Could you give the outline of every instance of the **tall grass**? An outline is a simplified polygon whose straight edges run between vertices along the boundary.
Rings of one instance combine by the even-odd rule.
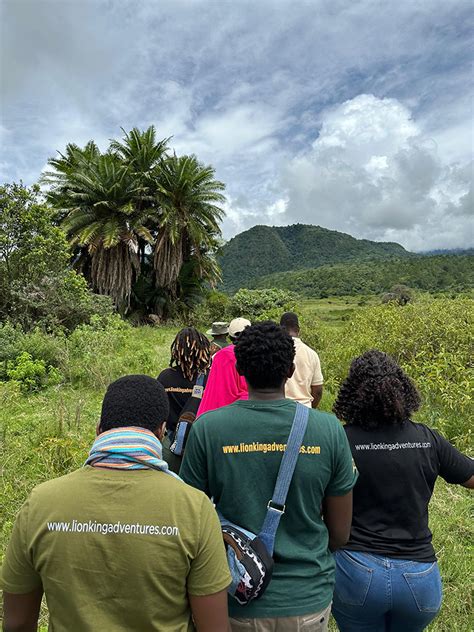
[[[132,328],[116,320],[105,327],[99,323],[79,328],[67,339],[45,340],[37,333],[34,342],[39,354],[48,354],[48,361],[57,366],[65,377],[65,383],[38,393],[24,395],[17,384],[8,381],[0,384],[0,549],[2,555],[7,543],[16,513],[32,488],[42,481],[67,473],[82,465],[94,436],[102,399],[107,384],[123,374],[143,373],[155,376],[168,365],[170,344],[178,328]],[[423,369],[420,353],[424,353],[429,366],[440,368],[440,379],[421,379],[422,391],[425,397],[424,419],[438,424],[462,449],[473,450],[468,420],[457,405],[456,398],[444,399],[443,390],[455,388],[459,375],[450,363],[466,363],[464,333],[456,330],[463,327],[471,306],[454,302],[442,303],[445,322],[441,317],[433,322],[437,307],[421,306],[402,310],[390,307],[356,307],[351,321],[324,322],[318,318],[316,310],[306,312],[303,335],[320,353],[327,382],[322,403],[323,409],[331,409],[337,387],[346,372],[351,357],[372,346],[400,353],[404,345],[412,351],[401,360],[417,382],[432,370]],[[467,632],[473,629],[472,612],[471,571],[474,563],[471,544],[473,537],[472,504],[467,490],[438,481],[431,505],[430,521],[444,582],[444,599],[441,613],[428,630],[435,632]],[[41,625],[47,625],[47,612],[43,607]],[[462,373],[462,379],[472,380],[468,371]],[[445,356],[446,364],[439,362],[442,352]],[[466,411],[470,404],[466,398]]]

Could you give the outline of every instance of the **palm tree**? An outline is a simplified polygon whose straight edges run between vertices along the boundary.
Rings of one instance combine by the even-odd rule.
[[[112,297],[118,309],[123,312],[128,308],[132,284],[140,270],[140,260],[138,254],[138,240],[142,239],[149,243],[153,243],[153,237],[146,225],[151,212],[147,202],[147,192],[137,184],[129,169],[118,156],[108,153],[96,155],[94,159],[87,163],[81,158],[73,167],[61,162],[62,171],[49,178],[49,183],[55,186],[48,194],[49,200],[62,208],[65,215],[62,225],[72,246],[78,246],[90,259],[90,280],[95,290]],[[136,207],[137,200],[141,203],[139,212]]]
[[[81,254],[76,263],[84,265],[93,286],[99,293],[111,295],[120,311],[126,311],[129,307],[132,285],[140,272],[140,266],[147,244],[153,244],[154,238],[147,226],[152,214],[157,214],[156,200],[152,192],[150,175],[160,162],[166,149],[167,139],[157,142],[154,127],[150,128],[144,132],[134,129],[124,137],[123,142],[112,141],[106,154],[101,154],[94,142],[89,142],[84,149],[72,144],[67,145],[65,153],[49,161],[54,170],[45,174],[42,181],[51,187],[46,196],[54,206],[61,209],[64,218],[62,224],[68,235],[71,245],[80,248]]]
[[[218,280],[218,269],[216,265],[210,265],[209,253],[217,248],[217,239],[220,234],[219,222],[224,217],[224,210],[217,205],[224,203],[225,198],[221,192],[226,187],[223,183],[214,179],[215,170],[211,167],[202,165],[194,155],[180,157],[173,155],[166,159],[161,166],[157,182],[157,199],[160,209],[158,232],[154,252],[154,266],[157,284],[169,290],[176,297],[179,276],[184,263],[192,259],[196,259],[202,275],[212,283]]]
[[[132,293],[134,302],[154,285],[160,303],[168,296],[176,297],[191,287],[190,274],[198,275],[198,286],[204,281],[215,283],[219,278],[219,270],[214,257],[220,232],[219,223],[224,214],[222,208],[224,184],[214,179],[214,168],[200,164],[195,156],[166,155],[168,139],[157,141],[155,129],[150,127],[143,132],[134,128],[119,141],[112,140],[106,153],[102,154],[93,140],[83,148],[68,144],[64,153],[48,161],[53,170],[45,174],[41,180],[48,186],[47,198],[60,212],[62,223],[71,244],[79,254],[74,264],[81,266],[96,291],[111,296],[122,313],[129,310]],[[133,292],[133,287],[139,275],[154,275],[154,283],[144,282]],[[149,310],[153,298],[147,304]]]
[[[48,164],[55,170],[45,172],[40,179],[40,184],[45,184],[48,188],[46,192],[46,198],[56,209],[60,210],[60,219],[63,219],[69,211],[70,199],[70,193],[69,189],[70,177],[81,170],[87,170],[90,165],[97,160],[101,153],[95,142],[90,140],[83,149],[73,143],[67,144],[64,155],[60,151],[57,157],[49,159]]]
[[[120,156],[124,164],[131,167],[133,174],[139,178],[150,181],[155,167],[159,166],[162,160],[166,155],[170,138],[163,139],[159,141],[156,140],[156,131],[153,125],[143,132],[137,128],[133,128],[129,133],[122,129],[124,133],[124,138],[120,141],[113,140],[110,142],[109,151]]]

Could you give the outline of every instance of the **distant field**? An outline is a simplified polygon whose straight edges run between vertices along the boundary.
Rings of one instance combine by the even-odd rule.
[[[309,319],[314,316],[326,324],[336,327],[340,327],[347,323],[355,313],[361,307],[380,303],[380,297],[376,296],[344,296],[340,297],[333,297],[321,299],[302,298],[298,306],[297,311],[301,317]]]

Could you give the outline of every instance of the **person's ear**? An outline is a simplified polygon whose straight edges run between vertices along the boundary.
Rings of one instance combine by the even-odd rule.
[[[287,379],[290,379],[293,375],[295,370],[295,366],[293,362],[289,370],[288,371],[287,375]]]
[[[96,426],[96,436],[99,436],[102,432],[100,424],[100,421],[99,421]]]

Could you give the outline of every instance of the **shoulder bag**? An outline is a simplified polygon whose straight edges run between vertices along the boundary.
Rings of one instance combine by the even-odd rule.
[[[245,605],[262,596],[271,580],[274,562],[273,555],[276,533],[282,516],[285,511],[285,503],[307,425],[309,413],[309,409],[301,404],[296,402],[296,410],[286,449],[283,455],[278,474],[272,498],[268,503],[266,515],[260,533],[256,535],[227,520],[218,512],[227,553],[227,557],[232,578],[232,582],[228,589],[229,594],[241,605]]]

